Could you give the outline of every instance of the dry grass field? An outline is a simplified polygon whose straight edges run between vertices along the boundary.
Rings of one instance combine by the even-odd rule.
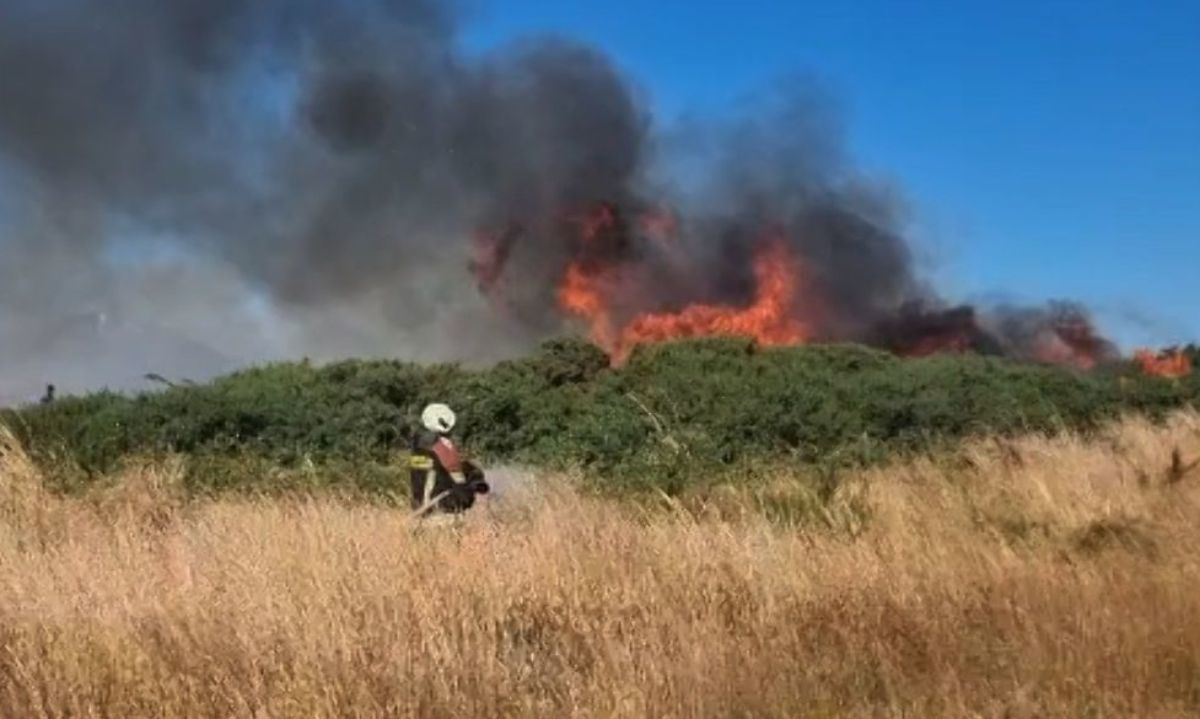
[[[1200,416],[1180,413],[1164,428],[1130,419],[1089,442],[1073,437],[978,441],[952,456],[912,461],[844,478],[835,494],[818,501],[804,478],[782,471],[768,487],[708,491],[650,508],[588,496],[554,480],[480,509],[459,527],[417,528],[401,509],[331,498],[183,500],[177,467],[159,463],[128,470],[88,496],[61,498],[42,491],[38,473],[9,435],[0,436],[0,701],[2,716],[488,717],[493,716],[669,717],[720,716],[1182,717],[1200,714],[1200,469]]]

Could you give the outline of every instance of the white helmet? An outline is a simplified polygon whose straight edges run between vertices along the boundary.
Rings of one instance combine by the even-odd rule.
[[[456,422],[455,414],[446,404],[435,403],[426,406],[422,412],[421,421],[425,428],[432,432],[439,433],[446,433],[452,430]]]

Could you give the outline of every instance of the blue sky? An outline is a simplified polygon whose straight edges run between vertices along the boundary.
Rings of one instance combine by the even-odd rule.
[[[862,168],[898,182],[914,207],[916,241],[934,261],[929,272],[947,292],[962,300],[996,293],[1018,300],[1079,299],[1094,307],[1103,325],[1125,344],[1200,340],[1200,112],[1200,0],[1036,2],[859,1],[838,3],[695,0],[517,0],[476,6],[465,35],[471,48],[486,48],[530,32],[561,32],[605,49],[647,95],[657,116],[667,121],[683,112],[728,111],[746,94],[796,71],[815,76],[834,92],[846,118],[849,149]]]

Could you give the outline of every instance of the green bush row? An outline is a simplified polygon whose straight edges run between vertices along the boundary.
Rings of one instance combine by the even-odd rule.
[[[577,339],[548,341],[532,356],[472,372],[454,364],[423,366],[397,361],[345,361],[319,366],[305,362],[262,365],[207,383],[130,396],[105,392],[7,412],[3,420],[20,433],[39,461],[71,464],[87,475],[102,473],[133,454],[176,452],[204,458],[203,467],[222,457],[250,458],[279,467],[387,464],[415,427],[420,408],[430,401],[447,401],[460,415],[460,442],[484,461],[516,461],[548,467],[580,467],[600,482],[676,488],[704,469],[732,468],[751,461],[862,462],[975,434],[1090,428],[1127,410],[1158,416],[1195,401],[1200,385],[1195,377],[1174,380],[1146,377],[1127,364],[1085,373],[966,354],[906,359],[859,346],[835,345],[762,349],[743,339],[712,339],[641,346],[623,367],[611,368],[603,351]],[[227,476],[212,483],[229,485]]]

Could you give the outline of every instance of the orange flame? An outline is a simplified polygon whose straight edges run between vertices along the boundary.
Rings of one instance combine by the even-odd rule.
[[[618,203],[605,201],[558,211],[550,223],[534,224],[535,238],[559,238],[570,258],[555,287],[558,309],[587,323],[591,339],[621,365],[638,344],[712,336],[746,336],[765,346],[799,344],[854,336],[903,356],[922,356],[941,353],[1000,352],[1012,357],[1089,370],[1116,354],[1110,344],[1096,333],[1087,315],[1067,307],[1046,315],[1021,316],[1017,336],[995,335],[979,322],[974,308],[966,305],[947,309],[920,300],[904,304],[894,315],[858,317],[856,307],[839,307],[839,296],[824,296],[819,272],[814,276],[786,234],[788,230],[775,225],[750,257],[742,253],[749,226],[738,228],[731,254],[724,255],[725,245],[698,248],[688,240],[687,224],[668,207],[642,207],[631,217]],[[509,289],[503,279],[512,249],[524,231],[518,222],[496,231],[482,232],[475,239],[470,266],[480,290],[497,304],[504,303]],[[1149,375],[1182,376],[1191,371],[1185,355],[1157,358],[1147,353],[1137,358]],[[740,285],[744,271],[752,268],[755,284],[749,305],[707,304],[728,301],[728,292]],[[736,282],[725,282],[713,258],[732,263]],[[676,311],[659,311],[663,306],[678,307],[688,298],[693,302]]]
[[[1146,375],[1170,378],[1177,378],[1189,375],[1192,369],[1191,359],[1184,353],[1179,348],[1156,354],[1146,349],[1140,349],[1135,352],[1134,359]]]
[[[604,254],[606,241],[620,229],[615,209],[607,203],[601,203],[580,216],[567,218],[571,223],[578,224],[582,243],[581,255],[569,264],[557,291],[559,307],[590,322],[592,340],[610,352],[617,339],[610,298],[621,268],[619,264],[603,262],[595,256]]]
[[[567,269],[558,292],[559,302],[563,309],[577,316],[587,319],[591,326],[591,334],[593,341],[607,350],[611,350],[615,343],[616,335],[604,288],[603,273],[588,273],[580,263],[574,261]]]
[[[800,267],[782,241],[774,239],[763,245],[754,258],[754,270],[757,286],[754,302],[743,308],[697,304],[690,305],[677,312],[639,314],[618,330],[610,309],[609,295],[617,268],[607,267],[589,271],[582,263],[574,262],[568,267],[558,292],[559,302],[565,310],[589,321],[592,339],[611,353],[617,363],[623,362],[635,345],[649,342],[711,336],[741,336],[753,338],[765,346],[798,344],[811,338],[811,328],[792,314],[797,296]]]
[[[618,358],[623,357],[637,344],[675,339],[711,336],[748,336],[767,346],[799,344],[811,338],[811,329],[792,315],[796,295],[799,269],[783,242],[774,239],[760,250],[753,261],[758,290],[754,301],[749,307],[739,308],[694,304],[676,313],[643,314],[637,317],[623,330],[617,352]]]

